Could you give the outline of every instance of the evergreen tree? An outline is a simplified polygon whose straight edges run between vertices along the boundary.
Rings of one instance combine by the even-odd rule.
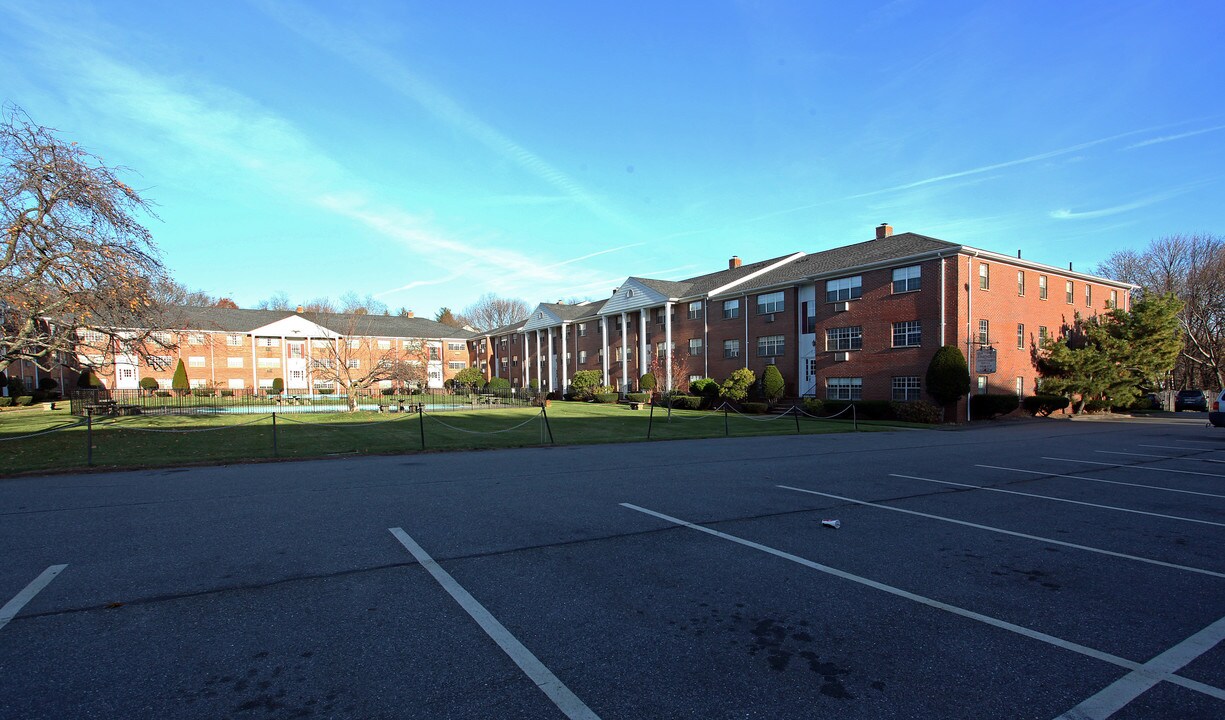
[[[655,388],[657,384],[656,378],[653,373],[648,372],[641,376],[639,386],[642,392],[652,392]]]
[[[937,350],[930,363],[926,373],[925,382],[926,392],[942,406],[947,406],[955,403],[969,392],[970,387],[969,370],[965,356],[959,348],[954,345],[946,345]]]
[[[180,358],[177,363],[172,379],[172,389],[180,394],[187,393],[190,389],[190,384],[185,366],[183,360]]]
[[[767,365],[762,376],[762,391],[766,399],[771,403],[776,402],[783,396],[785,389],[785,382],[776,365]]]

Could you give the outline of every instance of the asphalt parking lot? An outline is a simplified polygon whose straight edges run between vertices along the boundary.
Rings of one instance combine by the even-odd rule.
[[[0,718],[327,718],[1218,718],[1225,715],[1225,431],[1181,418],[1126,422],[1054,422],[935,431],[728,439],[532,449],[25,478],[0,481]]]

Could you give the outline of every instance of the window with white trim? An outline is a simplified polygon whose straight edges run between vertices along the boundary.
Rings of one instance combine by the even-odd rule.
[[[1017,291],[1019,296],[1024,296],[1025,294],[1026,286],[1025,275],[1024,271],[1017,271]]]
[[[356,358],[351,358],[346,361],[346,367],[353,369],[359,369],[361,365],[360,359]]]
[[[243,357],[239,356],[240,357],[227,357],[227,368],[242,368],[244,365],[243,361]]]
[[[703,351],[703,338],[693,338],[688,341],[689,356],[701,356]]]
[[[696,301],[688,303],[687,318],[691,320],[702,319],[703,315],[703,305],[702,301]]]
[[[587,336],[587,323],[577,323],[577,337],[583,337]]]
[[[245,380],[241,378],[233,378],[228,380],[228,388],[234,390],[238,390],[245,389]]]
[[[1025,328],[1024,324],[1017,324],[1017,349],[1025,349]]]
[[[348,347],[351,349],[360,349],[362,345],[361,339],[350,339],[348,342]]]
[[[917,347],[921,346],[921,320],[896,322],[892,324],[892,337],[893,347]]]
[[[244,345],[244,336],[241,334],[231,333],[227,334],[226,341],[227,346],[236,347]]]
[[[988,384],[987,386],[988,377],[979,375],[977,379],[977,390],[979,394],[984,394],[987,392]]]
[[[862,349],[862,326],[853,326],[852,327],[830,328],[826,330],[826,351],[846,351]]]
[[[1092,308],[1092,286],[1086,282],[1085,289],[1085,306]]]
[[[921,399],[921,385],[919,376],[896,376],[892,378],[892,401],[905,402],[917,401]]]
[[[1067,304],[1074,304],[1074,285],[1073,281],[1069,280],[1065,282],[1065,298]]]
[[[1108,309],[1118,309],[1118,294],[1117,290],[1110,290],[1110,294],[1107,306]]]
[[[447,342],[447,350],[454,352],[465,352],[467,348],[466,344],[462,342]]]
[[[311,342],[311,347],[314,349],[330,349],[333,345],[332,341],[324,339],[312,339]]]
[[[280,339],[276,337],[262,337],[258,338],[257,345],[260,347],[280,347]]]
[[[279,368],[281,364],[280,358],[257,358],[257,367],[262,368]]]
[[[826,281],[826,302],[832,302],[847,301],[860,298],[862,294],[862,276],[855,276]]]
[[[1044,343],[1048,338],[1048,328],[1045,326],[1039,326],[1038,331],[1038,337],[1039,343]]]
[[[762,336],[757,338],[758,349],[757,353],[758,357],[774,357],[783,356],[785,349],[785,335],[773,335],[771,336]]]
[[[452,370],[461,370],[467,368],[466,363],[462,361],[448,361],[448,368]]]
[[[190,356],[188,364],[189,367],[198,368],[206,366],[206,357],[202,356]]]
[[[785,304],[784,294],[781,290],[777,292],[767,293],[758,295],[756,299],[756,310],[757,314],[768,314],[772,313],[783,312]]]
[[[1038,280],[1039,286],[1039,300],[1047,300],[1048,296],[1048,278],[1044,275],[1040,275]]]
[[[151,356],[147,361],[151,369],[165,371],[170,370],[175,363],[175,359],[171,356]]]
[[[990,274],[989,265],[985,263],[979,263],[979,286],[980,290],[989,290],[990,286]]]
[[[190,345],[201,345],[205,344],[205,337],[203,333],[189,333],[187,336],[187,343]]]
[[[377,341],[377,345],[378,349],[383,350],[387,350],[391,348],[391,340],[387,339],[381,339]]]
[[[725,359],[732,358],[738,358],[740,355],[740,342],[737,338],[732,340],[725,340],[723,344],[723,356]]]
[[[586,350],[580,350],[578,354],[578,364],[585,364],[587,361],[588,354]],[[502,362],[505,363],[505,358]]]
[[[93,330],[79,330],[79,336],[84,343],[91,344],[96,344],[101,343],[106,339],[106,335],[100,332]]]
[[[901,293],[917,291],[921,289],[921,266],[916,265],[907,267],[894,269],[892,272],[892,292],[896,294]]]
[[[826,379],[827,387],[827,399],[849,401],[862,399],[862,377],[832,377]]]
[[[732,299],[730,300],[723,301],[722,308],[722,315],[723,319],[732,319],[740,317],[740,299]]]
[[[1019,398],[1024,398],[1024,378],[1019,376],[1015,380],[1015,389],[1016,393]]]
[[[981,345],[989,345],[989,321],[985,319],[981,319],[979,322],[978,331],[978,343]]]

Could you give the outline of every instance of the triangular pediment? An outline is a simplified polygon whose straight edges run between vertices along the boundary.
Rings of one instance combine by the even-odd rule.
[[[671,298],[645,284],[636,278],[628,278],[616,290],[611,297],[600,310],[600,315],[609,315],[662,305]]]
[[[541,304],[532,311],[523,327],[523,331],[530,331],[558,326],[562,323],[562,319],[550,309]]]
[[[338,334],[303,317],[295,314],[252,330],[251,334],[255,336],[264,336],[294,338],[337,338]]]

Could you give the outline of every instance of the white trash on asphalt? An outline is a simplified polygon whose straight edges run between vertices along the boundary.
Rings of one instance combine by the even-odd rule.
[[[841,526],[840,520],[836,519],[825,519],[821,521],[822,526],[831,528],[835,529],[839,529]]]

